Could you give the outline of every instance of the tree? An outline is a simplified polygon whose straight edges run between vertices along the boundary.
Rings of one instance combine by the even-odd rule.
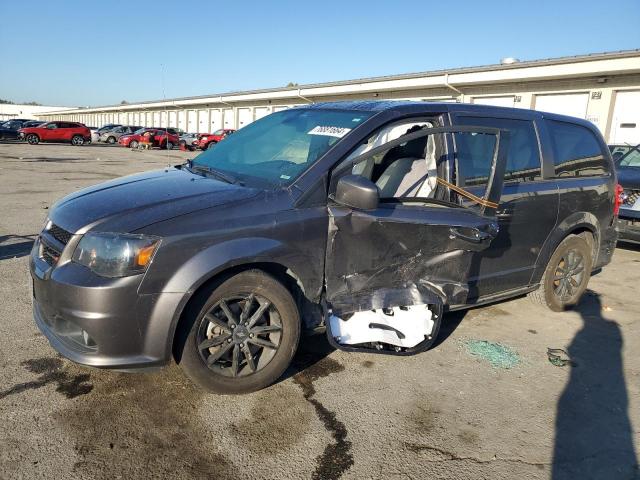
[[[0,99],[0,104],[13,104],[15,103],[9,100],[4,99]]]
[[[128,101],[124,100],[123,100],[119,103],[122,105],[128,105],[129,103]]]
[[[288,87],[295,87],[299,86],[299,84],[294,82],[290,82],[285,86]]]

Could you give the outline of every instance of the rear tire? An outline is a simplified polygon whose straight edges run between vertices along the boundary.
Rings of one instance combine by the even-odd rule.
[[[579,303],[580,299],[587,287],[591,272],[593,259],[591,246],[583,237],[575,235],[568,235],[558,246],[549,261],[541,280],[540,287],[529,295],[534,303],[544,305],[553,311],[560,312],[570,309]]]
[[[25,139],[30,145],[34,145],[38,144],[40,140],[37,134],[28,134]]]
[[[84,138],[80,135],[74,135],[71,140],[71,144],[75,146],[81,146],[85,143]]]
[[[281,376],[289,365],[297,349],[300,333],[300,316],[296,303],[287,289],[273,277],[260,270],[249,270],[223,280],[212,288],[199,294],[185,311],[184,322],[177,334],[175,347],[176,361],[191,380],[203,389],[220,394],[236,394],[253,392],[269,386]]]
[[[207,150],[210,149],[214,148],[217,142],[213,141],[209,143],[206,147]]]
[[[115,144],[116,142],[116,138],[112,136],[109,136],[107,139],[106,143],[111,144]]]
[[[167,150],[172,150],[174,148],[174,144],[171,142],[167,142],[165,146]]]

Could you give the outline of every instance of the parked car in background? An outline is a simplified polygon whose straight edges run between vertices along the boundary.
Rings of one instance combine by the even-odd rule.
[[[133,148],[137,148],[140,144],[141,138],[146,132],[153,132],[154,146],[171,149],[179,143],[179,138],[174,129],[168,128],[142,128],[131,134],[123,135],[119,138],[118,143],[122,146]]]
[[[102,134],[115,128],[121,126],[121,124],[107,124],[94,130],[91,130],[91,136],[92,142],[96,142],[95,143],[99,142],[100,137]]]
[[[180,147],[192,151],[198,148],[199,135],[195,133],[184,133],[179,136],[179,143]]]
[[[80,123],[61,121],[50,122],[34,127],[21,128],[19,132],[22,138],[32,145],[38,144],[40,142],[67,142],[76,146],[80,146],[91,142],[91,131],[84,125]]]
[[[622,186],[621,199],[621,204],[618,223],[619,240],[636,243],[640,243],[640,144],[638,145],[611,145],[610,148],[617,172],[618,182]]]
[[[142,128],[141,126],[119,126],[109,130],[105,131],[99,135],[98,141],[109,144],[114,144],[118,141],[121,136],[125,135],[129,135],[134,133]]]
[[[348,351],[410,356],[428,350],[436,342],[444,313],[528,294],[532,300],[558,312],[576,305],[586,289],[592,272],[610,263],[617,238],[615,222],[619,207],[614,168],[609,150],[596,126],[586,120],[529,110],[454,103],[361,101],[315,104],[271,114],[255,121],[186,164],[113,180],[72,193],[55,204],[30,256],[34,320],[56,351],[81,364],[118,369],[156,367],[174,360],[195,383],[210,391],[229,394],[252,392],[275,382],[286,369],[295,355],[301,331],[323,328],[332,347]]]
[[[24,127],[29,120],[27,119],[12,119],[0,123],[0,140],[18,140],[20,136],[19,129]]]
[[[28,120],[30,121],[26,121],[22,126],[22,128],[33,127],[41,125],[45,123],[47,123],[46,122],[39,120]]]
[[[198,142],[198,147],[203,150],[205,150],[213,146],[225,138],[236,131],[232,129],[220,129],[212,133],[200,134]]]

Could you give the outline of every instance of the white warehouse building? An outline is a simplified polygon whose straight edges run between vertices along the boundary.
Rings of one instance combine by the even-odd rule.
[[[272,112],[308,103],[361,99],[392,99],[451,102],[462,102],[534,109],[585,118],[597,125],[609,143],[640,143],[640,50],[625,51],[522,62],[512,59],[493,65],[387,76],[335,82],[171,99],[128,104],[54,111],[37,114],[41,120],[70,120],[97,127],[110,123],[137,125],[149,127],[177,127],[189,132],[206,133],[222,128],[238,129]]]

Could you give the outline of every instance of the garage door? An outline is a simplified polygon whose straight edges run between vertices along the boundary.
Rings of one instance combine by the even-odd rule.
[[[616,144],[628,143],[634,145],[640,144],[640,91],[629,91],[627,92],[616,92],[611,131],[609,143]]]
[[[167,121],[168,117],[168,112],[164,111],[163,110],[160,114],[160,126],[163,127],[168,127]]]
[[[198,132],[196,133],[208,133],[209,123],[209,111],[207,110],[199,110],[198,113]]]
[[[152,117],[152,126],[155,127],[159,127],[160,125],[160,117],[159,112],[155,111],[157,112],[153,112]]]
[[[589,95],[588,93],[577,93],[579,94],[536,95],[535,102],[535,109],[541,111],[566,115],[581,118],[586,118]]]
[[[514,107],[514,96],[501,96],[499,97],[479,97],[473,99],[473,103],[476,104],[496,106],[507,107]]]
[[[255,107],[254,111],[255,119],[257,120],[269,114],[270,112],[270,108],[268,107]]]
[[[179,128],[186,131],[188,130],[187,127],[186,112],[185,110],[181,110],[179,111],[178,112],[178,128]]]
[[[221,128],[222,128],[222,114],[221,110],[217,109],[210,110],[210,125],[207,133],[212,133]]]
[[[194,110],[188,110],[187,113],[187,126],[186,131],[189,132],[193,133],[197,132],[197,124],[196,111]]]
[[[177,120],[177,112],[173,111],[172,111],[170,112],[169,113],[169,127],[178,127]]]
[[[223,110],[223,128],[232,129],[236,128],[235,127],[235,122],[234,113],[233,109],[227,109]]]
[[[252,114],[252,110],[249,108],[239,108],[238,111],[238,128],[242,128],[242,127],[247,125],[253,121]]]

